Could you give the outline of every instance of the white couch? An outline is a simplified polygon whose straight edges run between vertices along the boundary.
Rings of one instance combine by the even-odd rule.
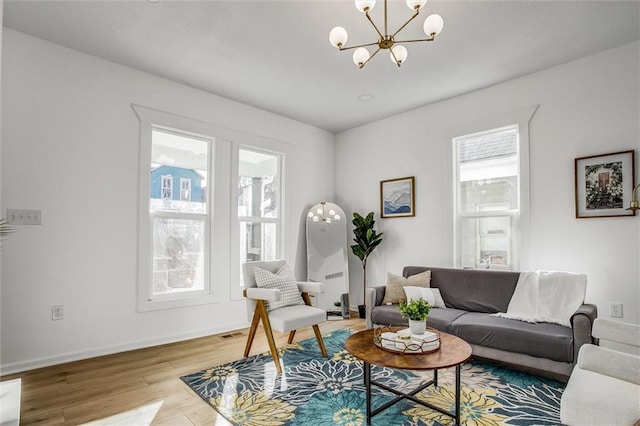
[[[594,323],[592,333],[595,338],[631,346],[635,354],[624,352],[590,344],[583,345],[579,352],[577,364],[572,372],[561,400],[561,423],[569,425],[633,425],[640,421],[640,355],[637,355],[640,348],[640,325],[598,318]]]

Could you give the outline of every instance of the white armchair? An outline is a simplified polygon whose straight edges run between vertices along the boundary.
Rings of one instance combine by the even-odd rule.
[[[577,364],[573,370],[561,399],[561,423],[569,425],[633,425],[640,420],[640,357],[638,350],[640,346],[640,325],[599,318],[594,321],[592,333],[593,337],[630,346],[635,353],[628,353],[590,344],[583,345],[579,352]]]
[[[326,321],[326,311],[312,306],[309,293],[315,294],[324,292],[324,287],[322,283],[312,282],[297,282],[298,289],[305,304],[296,304],[268,310],[266,302],[278,302],[283,298],[282,291],[276,288],[259,288],[256,283],[255,268],[259,268],[275,275],[286,263],[284,260],[271,261],[249,262],[243,264],[244,294],[247,301],[247,311],[251,321],[251,325],[244,352],[244,357],[248,357],[260,320],[262,323],[277,372],[282,374],[282,369],[272,330],[273,329],[280,332],[289,332],[288,343],[292,343],[297,329],[308,326],[312,326],[322,355],[326,357],[327,353],[318,324]]]

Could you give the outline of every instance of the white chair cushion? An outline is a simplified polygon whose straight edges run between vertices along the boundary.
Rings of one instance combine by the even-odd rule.
[[[633,425],[640,417],[640,386],[632,383],[590,371],[575,367],[563,393],[561,401],[561,423],[569,425],[579,426],[596,425]]]
[[[292,305],[275,310],[269,312],[269,320],[272,328],[280,332],[285,332],[325,322],[326,320],[326,311],[315,307],[304,305]]]
[[[259,288],[279,289],[281,293],[280,301],[267,301],[267,310],[272,311],[287,306],[304,304],[293,272],[286,263],[275,274],[258,267],[254,268],[254,272],[256,283]]]

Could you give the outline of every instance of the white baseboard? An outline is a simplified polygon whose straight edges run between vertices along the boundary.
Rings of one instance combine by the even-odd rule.
[[[119,345],[109,346],[57,355],[52,357],[40,358],[1,364],[0,367],[0,375],[4,376],[11,374],[19,373],[35,369],[107,355],[177,342],[228,332],[248,327],[249,322],[242,322],[232,325],[228,325],[223,328],[209,328],[192,332],[150,339]]]

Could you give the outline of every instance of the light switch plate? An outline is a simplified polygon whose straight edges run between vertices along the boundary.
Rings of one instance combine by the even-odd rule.
[[[42,211],[34,209],[7,209],[7,223],[14,225],[42,225]]]

